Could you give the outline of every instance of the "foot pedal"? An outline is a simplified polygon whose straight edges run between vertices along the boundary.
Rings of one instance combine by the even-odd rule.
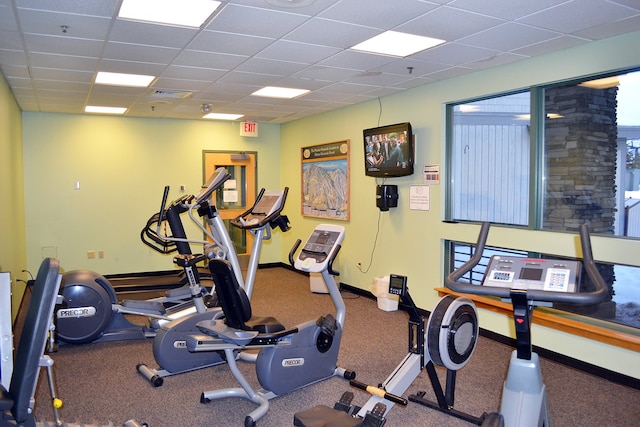
[[[382,403],[377,403],[372,410],[367,413],[364,419],[360,425],[362,427],[382,427],[386,422],[384,415],[386,411],[386,405]]]
[[[319,328],[326,334],[333,337],[335,333],[337,323],[333,315],[327,313],[327,315],[318,319],[316,323]]]
[[[121,304],[122,307],[133,310],[139,310],[143,314],[154,314],[165,315],[166,313],[164,305],[162,303],[154,301],[138,300],[123,300]]]
[[[336,410],[342,411],[347,413],[351,415],[354,413],[354,407],[351,405],[354,395],[352,392],[348,391],[344,392],[339,401],[335,403],[334,408]]]

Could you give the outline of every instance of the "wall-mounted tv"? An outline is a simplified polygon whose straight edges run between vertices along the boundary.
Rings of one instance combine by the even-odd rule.
[[[406,122],[363,130],[364,143],[365,169],[366,176],[383,177],[399,177],[413,174],[414,154],[413,138],[411,124]]]

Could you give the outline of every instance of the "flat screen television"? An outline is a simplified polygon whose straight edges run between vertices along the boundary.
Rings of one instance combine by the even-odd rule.
[[[363,130],[364,144],[364,149],[365,173],[368,176],[379,177],[399,177],[413,174],[414,156],[414,146],[411,124],[406,122]]]

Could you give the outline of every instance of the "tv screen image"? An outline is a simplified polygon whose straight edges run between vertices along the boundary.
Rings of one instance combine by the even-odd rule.
[[[412,129],[410,123],[406,122],[363,130],[364,143],[365,169],[366,176],[383,177],[399,177],[413,174],[414,153]]]

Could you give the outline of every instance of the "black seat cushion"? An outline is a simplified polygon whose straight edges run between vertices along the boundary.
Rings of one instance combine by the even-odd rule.
[[[268,334],[285,330],[285,327],[273,317],[253,316],[250,302],[244,290],[240,287],[234,274],[232,266],[228,261],[219,259],[214,259],[209,262],[209,267],[215,286],[220,305],[225,315],[225,322],[227,326],[237,329],[257,331],[262,334]]]

